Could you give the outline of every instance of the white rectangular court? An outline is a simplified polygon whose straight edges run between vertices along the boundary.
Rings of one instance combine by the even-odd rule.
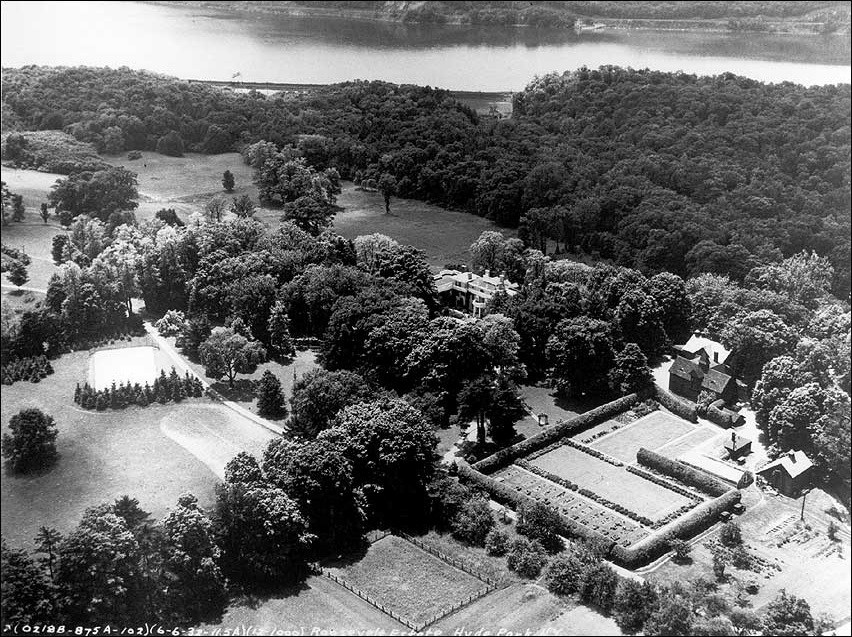
[[[160,370],[156,362],[156,349],[149,346],[113,349],[97,351],[90,357],[89,366],[89,383],[95,390],[109,389],[113,382],[117,385],[123,382],[133,384],[138,383],[143,386],[147,383],[151,384],[159,374]]]

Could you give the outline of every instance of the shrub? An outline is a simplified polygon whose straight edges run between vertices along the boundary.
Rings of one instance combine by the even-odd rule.
[[[736,568],[747,570],[751,568],[753,564],[753,558],[746,548],[740,544],[733,549],[731,553],[731,562]]]
[[[585,577],[587,570],[594,565],[597,561],[582,553],[574,550],[570,550],[555,556],[548,566],[545,575],[546,586],[550,592],[560,595],[569,595],[579,590]]]
[[[156,321],[155,326],[161,336],[167,337],[176,336],[182,333],[186,326],[186,318],[183,312],[179,310],[168,310],[160,320]]]
[[[142,158],[142,153],[138,150],[133,150],[129,152],[128,152],[127,156],[128,160],[137,160]]]
[[[742,544],[742,535],[741,530],[738,524],[732,521],[724,524],[720,533],[720,541],[727,546],[737,546]]]
[[[486,552],[490,555],[495,556],[501,556],[505,555],[509,547],[509,539],[507,533],[499,529],[492,529],[488,534],[485,541]]]
[[[587,603],[593,604],[606,613],[612,609],[614,598],[619,580],[618,576],[607,564],[599,563],[590,567],[584,575],[579,593],[582,600]]]
[[[54,419],[38,409],[31,408],[22,410],[10,419],[9,424],[10,433],[4,434],[2,440],[2,455],[7,459],[9,468],[16,473],[24,473],[44,468],[53,464],[58,456],[55,445],[57,431]]]
[[[34,357],[26,357],[13,360],[0,368],[0,378],[2,384],[9,385],[21,380],[27,380],[31,382],[38,382],[54,371],[52,366],[46,356],[42,355]]]
[[[452,533],[454,537],[475,546],[484,546],[488,535],[495,525],[488,500],[480,497],[475,497],[464,503],[451,522]]]
[[[692,547],[687,541],[680,539],[676,539],[671,542],[671,547],[674,552],[674,559],[678,562],[682,563],[687,561],[690,556]]]
[[[559,515],[549,507],[537,502],[522,505],[518,511],[518,521],[516,527],[517,532],[528,537],[532,540],[537,541],[551,554],[559,552],[565,547],[559,533],[561,525]]]
[[[533,579],[539,576],[547,561],[547,556],[544,548],[537,540],[530,541],[520,538],[513,542],[507,560],[507,565],[509,569],[517,573],[523,577]]]

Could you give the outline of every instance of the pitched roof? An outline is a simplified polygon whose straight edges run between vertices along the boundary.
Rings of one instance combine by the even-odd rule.
[[[703,372],[696,363],[678,355],[668,370],[669,374],[689,381],[693,378],[700,378],[703,376]]]
[[[703,349],[707,354],[710,361],[716,363],[725,363],[731,352],[720,343],[712,340],[706,337],[693,334],[686,343],[680,348],[689,353],[696,353]],[[718,355],[715,359],[713,355],[715,353]]]
[[[799,450],[795,451],[789,451],[782,456],[766,465],[758,470],[759,475],[778,467],[784,469],[791,478],[795,478],[811,468],[814,465],[803,451]]]
[[[712,369],[705,373],[702,383],[702,388],[707,389],[716,393],[721,394],[732,380],[732,377],[718,370]]]

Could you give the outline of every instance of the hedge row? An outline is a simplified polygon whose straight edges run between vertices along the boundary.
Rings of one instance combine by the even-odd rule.
[[[664,532],[642,540],[630,548],[619,546],[612,540],[570,519],[556,511],[562,525],[561,534],[569,538],[579,538],[597,542],[605,550],[604,554],[617,564],[633,569],[646,565],[666,553],[674,539],[687,539],[712,526],[719,518],[720,512],[732,509],[741,499],[741,492],[732,489],[719,497],[701,504]],[[497,501],[511,506],[516,509],[525,503],[530,503],[534,500],[498,482],[467,464],[463,459],[457,459],[456,464],[459,477],[466,482],[472,483],[486,491]]]
[[[637,461],[641,464],[693,487],[715,497],[721,496],[729,490],[730,486],[703,471],[689,466],[682,462],[670,459],[660,454],[641,447],[637,453]]]
[[[580,487],[578,484],[535,466],[522,459],[517,459],[515,464],[541,477],[570,490],[575,491],[601,505],[624,515],[644,526],[653,526],[653,521],[632,511],[621,505],[613,502],[588,489]]]
[[[537,501],[505,485],[478,471],[460,458],[455,461],[459,478],[488,492],[495,501],[508,505],[517,511],[522,504],[531,504]],[[615,542],[611,539],[589,528],[570,519],[551,507],[549,507],[559,518],[561,527],[560,534],[568,538],[578,538],[600,543],[600,546],[614,546]]]
[[[14,360],[5,365],[0,368],[0,377],[3,385],[10,385],[17,381],[26,380],[36,383],[48,375],[53,373],[53,368],[46,356],[41,355],[34,357],[26,357]]]
[[[147,382],[143,387],[138,383],[132,385],[128,383],[113,384],[109,389],[96,390],[86,383],[81,387],[78,383],[74,393],[74,401],[85,409],[94,409],[100,411],[107,409],[123,409],[130,406],[146,407],[156,402],[162,404],[172,401],[179,402],[188,397],[199,397],[203,395],[203,385],[199,379],[187,373],[182,379],[178,374],[173,366],[170,375],[166,376],[164,370],[151,386]]]
[[[725,428],[731,428],[733,425],[733,417],[730,411],[725,409],[720,408],[714,404],[711,404],[707,409],[706,418],[711,421]]]
[[[526,456],[533,452],[561,439],[595,425],[617,413],[627,410],[640,399],[639,394],[630,394],[584,413],[570,420],[559,422],[536,435],[521,442],[501,450],[481,460],[473,465],[474,470],[483,473],[491,473],[502,467],[509,465],[517,458]]]
[[[631,465],[627,467],[627,471],[635,474],[662,487],[689,498],[693,500],[700,501],[701,499],[697,497],[694,493],[681,486],[664,479],[653,473],[648,472]]]
[[[658,401],[665,407],[672,412],[681,417],[692,422],[698,422],[698,418],[695,404],[678,397],[661,387],[655,385],[656,396]]]
[[[582,452],[592,456],[617,467],[625,466],[623,462],[593,448],[568,438],[563,441],[566,444]]]
[[[613,561],[624,567],[633,569],[646,565],[665,554],[671,547],[673,540],[690,538],[705,530],[717,522],[721,513],[732,508],[736,504],[740,502],[741,492],[737,490],[731,490],[717,498],[703,503],[670,527],[665,532],[648,537],[628,548],[617,545],[611,549],[610,556]]]

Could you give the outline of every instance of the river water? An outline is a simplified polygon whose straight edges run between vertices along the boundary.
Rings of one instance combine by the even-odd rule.
[[[219,14],[207,10],[129,2],[2,2],[2,66],[16,67],[28,64],[56,65],[127,66],[186,78],[301,83],[329,83],[355,79],[376,79],[440,87],[454,90],[511,91],[521,90],[534,75],[606,64],[701,74],[716,74],[729,71],[767,82],[790,81],[808,85],[850,82],[850,42],[841,36],[786,36],[634,31],[613,31],[575,34],[572,30],[486,27],[416,26],[335,18],[279,17],[253,13]]]

